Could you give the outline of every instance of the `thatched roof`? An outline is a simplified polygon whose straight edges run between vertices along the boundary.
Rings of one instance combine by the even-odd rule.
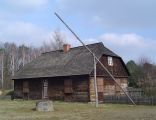
[[[80,75],[85,75],[90,74],[93,70],[93,58],[92,54],[89,53],[87,49],[82,46],[78,46],[80,47],[75,47],[70,49],[69,52],[65,53],[64,54],[63,50],[52,51],[50,52],[44,53],[40,56],[31,62],[27,64],[17,72],[13,78],[14,79],[34,78],[47,77],[65,76]],[[103,55],[105,55],[119,57],[119,56],[114,53],[103,45],[103,43],[97,43],[93,44],[87,45],[91,50],[91,51],[95,53],[95,55],[99,58]]]

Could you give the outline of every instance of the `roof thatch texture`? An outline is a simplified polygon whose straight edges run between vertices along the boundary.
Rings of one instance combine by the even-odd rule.
[[[93,70],[93,57],[91,53],[84,47],[83,46],[79,46],[79,47],[72,48],[66,53],[63,52],[63,50],[52,51],[50,52],[44,53],[40,56],[31,62],[27,64],[17,72],[13,78],[14,79],[34,78],[47,77],[67,76],[76,75],[85,75],[90,74]],[[91,50],[91,51],[95,53],[95,55],[99,58],[103,55],[105,55],[118,57],[120,57],[111,51],[112,50],[107,49],[101,42],[99,43],[98,43],[87,45]]]

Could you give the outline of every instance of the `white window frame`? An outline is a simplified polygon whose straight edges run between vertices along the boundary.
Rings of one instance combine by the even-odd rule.
[[[113,57],[109,56],[108,57],[108,64],[109,66],[113,66]]]

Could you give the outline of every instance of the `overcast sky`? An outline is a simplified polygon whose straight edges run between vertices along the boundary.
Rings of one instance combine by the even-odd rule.
[[[119,55],[126,61],[132,59],[137,61],[140,56],[146,56],[154,62],[156,63],[156,46],[155,48],[156,42],[156,0],[76,0],[13,0],[0,0],[0,41],[5,42],[14,42],[18,44],[24,44],[28,45],[37,46],[41,45],[44,41],[48,41],[52,32],[57,29],[61,30],[63,34],[66,34],[66,42],[70,43],[74,46],[81,45],[64,26],[54,15],[54,12],[58,12],[63,18],[74,30],[86,44],[88,43],[103,42],[105,46],[112,50]]]

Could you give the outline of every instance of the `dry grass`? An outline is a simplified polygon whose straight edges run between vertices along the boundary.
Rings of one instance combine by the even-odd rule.
[[[100,108],[95,108],[94,105],[89,104],[77,103],[76,103],[54,102],[54,107],[55,111],[53,112],[38,112],[34,110],[36,102],[37,101],[18,101],[0,100],[0,120],[156,120],[156,106],[136,106],[128,105],[108,104],[102,104],[98,107]]]

